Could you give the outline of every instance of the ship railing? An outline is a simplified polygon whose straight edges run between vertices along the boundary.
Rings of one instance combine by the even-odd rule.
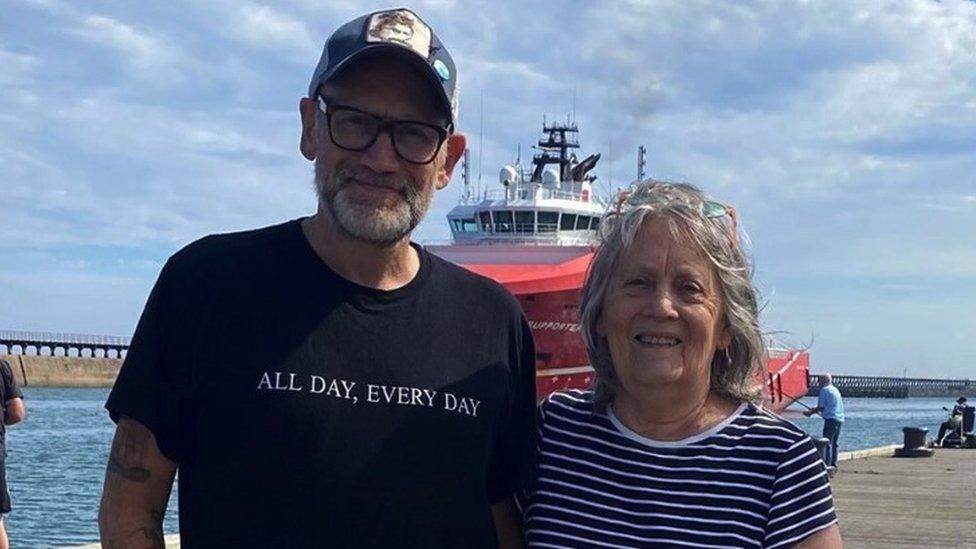
[[[541,188],[538,193],[533,189],[529,187],[519,187],[512,189],[500,189],[484,190],[482,200],[522,200],[545,199],[554,199],[581,202],[601,203],[595,195],[591,193],[588,200],[584,200],[584,195],[580,192]]]
[[[558,199],[574,201],[584,201],[583,194],[578,192],[556,190],[550,189],[546,189],[546,191],[543,195],[543,198],[552,199]]]
[[[513,236],[506,236],[495,234],[488,236],[484,235],[458,241],[453,240],[435,239],[425,240],[421,243],[425,246],[470,245],[507,245],[511,244],[526,245],[549,246],[557,245],[562,246],[592,246],[596,244],[596,238],[590,237],[570,237],[562,236],[556,237],[553,233],[545,238],[527,238],[513,233]]]

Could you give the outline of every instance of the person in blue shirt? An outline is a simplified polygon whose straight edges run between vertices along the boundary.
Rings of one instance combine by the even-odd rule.
[[[832,383],[832,377],[829,373],[821,376],[822,387],[819,393],[817,406],[803,412],[805,416],[809,417],[818,412],[824,420],[823,437],[829,440],[828,450],[825,460],[828,467],[836,469],[838,453],[838,439],[844,420],[844,409],[841,395],[838,389]]]

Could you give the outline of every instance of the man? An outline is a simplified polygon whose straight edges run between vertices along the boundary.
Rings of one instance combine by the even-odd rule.
[[[954,429],[962,425],[962,420],[964,411],[967,406],[967,398],[961,395],[957,400],[950,413],[950,417],[946,422],[942,422],[939,429],[937,440],[938,444],[941,445],[946,435],[947,431]],[[947,410],[944,406],[943,409]]]
[[[26,409],[23,402],[23,395],[17,383],[9,363],[0,358],[0,402],[3,408],[3,420],[0,424],[0,549],[6,549],[10,546],[5,528],[4,517],[11,511],[11,502],[6,480],[6,472],[5,461],[6,457],[5,432],[5,426],[18,423],[26,417]]]
[[[175,470],[179,470],[179,522],[183,547],[490,547],[520,543],[520,532],[510,497],[527,474],[534,445],[534,352],[530,330],[514,299],[498,285],[433,256],[408,240],[437,190],[444,188],[465,148],[465,137],[455,131],[457,76],[453,60],[429,27],[412,12],[402,9],[365,15],[342,26],[329,38],[300,109],[302,128],[300,150],[314,165],[319,208],[312,217],[246,233],[207,237],[180,251],[167,262],[148,301],[107,407],[118,424],[108,465],[100,516],[101,540],[106,546],[137,547],[162,543],[161,524]]]
[[[822,386],[818,396],[818,403],[816,407],[803,412],[805,416],[809,417],[817,413],[821,414],[824,421],[822,436],[829,441],[827,456],[825,458],[826,464],[830,470],[836,470],[837,464],[839,435],[844,421],[844,408],[840,392],[832,383],[832,375],[828,373],[821,376]]]

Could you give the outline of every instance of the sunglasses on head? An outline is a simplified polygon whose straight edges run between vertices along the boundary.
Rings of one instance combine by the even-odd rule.
[[[738,248],[737,212],[733,206],[710,200],[703,200],[700,204],[700,211],[703,216],[709,219],[719,219],[728,218],[730,222],[727,228],[730,241],[735,248]],[[630,205],[635,206],[640,204],[632,190],[628,189],[621,192],[618,196],[615,207],[615,213],[619,214],[623,205],[627,203]],[[666,200],[662,200],[661,203],[666,203]]]

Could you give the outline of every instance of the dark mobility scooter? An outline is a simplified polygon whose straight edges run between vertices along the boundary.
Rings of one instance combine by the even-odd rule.
[[[976,434],[974,434],[974,417],[976,417],[976,409],[971,405],[958,407],[960,413],[951,416],[944,430],[944,435],[940,437],[939,444],[943,447],[953,447],[976,448]]]

